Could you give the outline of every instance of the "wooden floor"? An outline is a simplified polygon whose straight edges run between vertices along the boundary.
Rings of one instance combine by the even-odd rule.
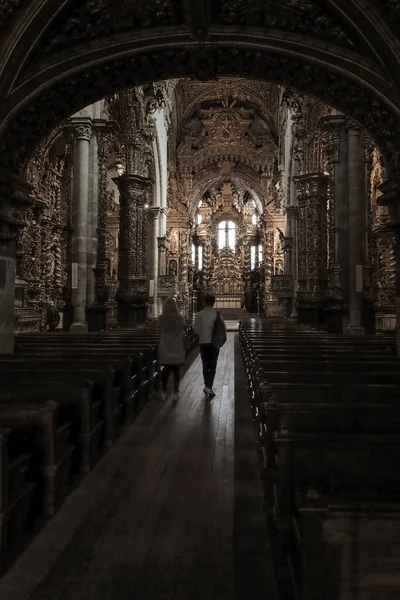
[[[235,359],[241,360],[232,332],[221,352],[215,384],[216,398],[209,402],[204,400],[200,358],[196,358],[182,380],[180,401],[174,403],[171,396],[165,404],[152,402],[136,422],[68,500],[64,506],[0,583],[0,600],[131,600],[244,600],[245,596],[270,591],[269,599],[277,599],[269,555],[265,556],[265,535],[261,499],[247,398],[243,394],[243,366],[237,363],[236,382],[239,371],[242,390],[240,397],[241,405],[236,411],[241,420],[235,436]],[[234,444],[239,444],[240,463],[235,464]]]

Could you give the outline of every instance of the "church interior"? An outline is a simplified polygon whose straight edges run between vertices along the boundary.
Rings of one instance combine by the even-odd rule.
[[[0,12],[0,600],[129,600],[242,600],[251,596],[275,600],[398,600],[400,591],[400,489],[398,472],[400,421],[400,251],[400,3],[396,0],[120,0],[2,0]],[[163,366],[158,360],[159,319],[167,298],[174,298],[185,321],[185,355],[179,398],[160,396]],[[220,350],[213,400],[204,398],[201,359],[192,323],[211,292],[227,327],[227,341]]]

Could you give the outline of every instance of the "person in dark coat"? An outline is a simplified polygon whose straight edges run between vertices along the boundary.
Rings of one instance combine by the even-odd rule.
[[[46,313],[46,327],[49,331],[53,331],[56,329],[60,322],[60,316],[59,312],[56,307],[55,307],[53,302],[49,302],[48,307]]]

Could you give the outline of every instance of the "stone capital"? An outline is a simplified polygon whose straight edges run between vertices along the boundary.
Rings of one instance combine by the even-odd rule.
[[[93,120],[89,117],[71,117],[70,120],[71,127],[75,140],[84,140],[90,142],[92,136],[93,130]]]
[[[329,176],[321,173],[312,173],[298,176],[294,178],[297,190],[297,196],[298,204],[305,204],[319,200],[325,200],[329,181]]]
[[[96,133],[111,133],[116,134],[120,129],[119,124],[114,120],[108,119],[96,118],[92,120],[93,127]]]
[[[320,129],[327,131],[339,131],[346,126],[347,120],[348,120],[346,116],[341,114],[337,114],[333,115],[328,115],[321,117],[320,122]]]
[[[149,217],[150,219],[155,221],[156,220],[159,218],[161,212],[161,208],[159,207],[150,207],[148,211]]]
[[[139,205],[144,205],[146,201],[149,191],[154,183],[153,179],[136,175],[124,174],[120,176],[113,178],[114,183],[116,184],[120,192],[120,204],[126,203],[130,204],[135,203]]]
[[[352,135],[356,136],[360,136],[363,132],[361,125],[360,125],[354,121],[348,118],[346,122],[346,128],[349,134],[351,133]]]
[[[0,172],[0,241],[12,241],[17,239],[19,229],[25,226],[25,211],[35,202],[31,196],[33,186],[27,182],[15,176],[11,176],[6,172]]]

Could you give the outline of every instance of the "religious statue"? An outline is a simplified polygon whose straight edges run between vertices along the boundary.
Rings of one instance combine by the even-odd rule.
[[[177,276],[177,263],[175,260],[171,260],[169,263],[169,275],[175,277]]]

